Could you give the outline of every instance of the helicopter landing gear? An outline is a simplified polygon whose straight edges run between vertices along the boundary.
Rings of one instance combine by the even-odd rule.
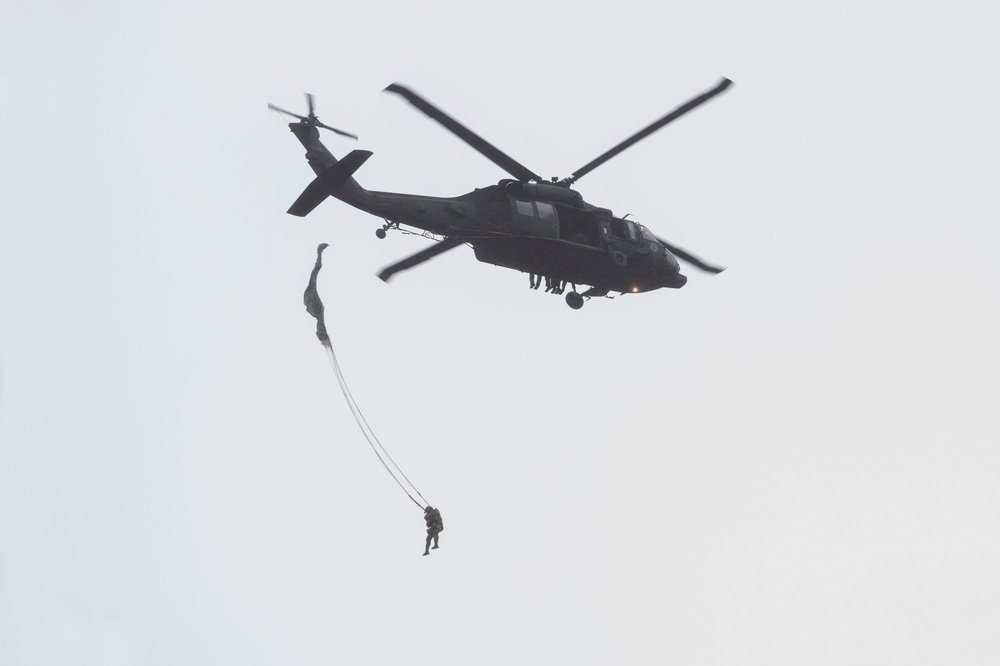
[[[571,309],[577,310],[583,307],[584,303],[584,297],[576,291],[571,291],[565,294],[565,299],[567,304]]]
[[[385,224],[381,228],[377,229],[375,233],[378,239],[382,239],[386,238],[387,230],[392,228],[399,229],[399,223],[386,220]]]

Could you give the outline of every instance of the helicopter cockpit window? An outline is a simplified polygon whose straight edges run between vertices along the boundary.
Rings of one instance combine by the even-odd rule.
[[[541,220],[548,221],[555,221],[555,213],[554,208],[551,204],[543,202],[534,202],[537,209],[538,216]]]
[[[612,236],[621,239],[637,240],[636,225],[631,221],[613,218],[610,223]]]
[[[642,238],[649,241],[658,242],[657,238],[650,231],[644,227],[641,227],[641,232]]]
[[[533,216],[534,214],[532,203],[528,201],[515,200],[516,208],[518,213],[522,215],[529,216]]]

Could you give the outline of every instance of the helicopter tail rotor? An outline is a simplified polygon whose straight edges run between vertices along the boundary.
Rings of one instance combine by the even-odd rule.
[[[357,135],[332,127],[321,122],[315,114],[315,96],[309,93],[305,93],[308,110],[308,115],[304,116],[288,111],[270,103],[268,105],[269,109],[298,119],[301,123],[329,130],[339,135],[347,137],[356,140],[358,139]]]

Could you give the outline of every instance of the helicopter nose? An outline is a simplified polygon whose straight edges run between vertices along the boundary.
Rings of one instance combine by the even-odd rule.
[[[674,255],[664,248],[663,251],[663,257],[669,269],[675,272],[679,272],[680,268],[679,262]]]
[[[661,273],[662,279],[665,287],[677,289],[683,287],[687,282],[687,277],[680,272],[680,267],[674,259],[673,265],[669,265],[666,270]]]
[[[681,288],[687,283],[687,277],[680,272],[681,267],[677,259],[664,247],[662,254],[662,261],[665,261],[665,269],[663,272],[666,284],[664,285],[669,288]]]

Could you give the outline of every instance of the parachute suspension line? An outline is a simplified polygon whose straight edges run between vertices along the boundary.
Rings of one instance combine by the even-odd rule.
[[[332,346],[324,344],[327,355],[349,407],[371,448],[381,463],[400,487],[415,504],[422,509],[429,505],[414,484],[410,481],[388,453],[371,429],[353,398],[344,378]],[[423,504],[417,501],[400,479],[401,476],[416,496],[423,500]]]
[[[303,302],[308,313],[316,319],[316,335],[325,349],[338,381],[350,409],[369,444],[379,460],[399,486],[416,505],[422,509],[429,505],[412,482],[405,475],[381,444],[368,424],[353,398],[344,378],[335,354],[326,328],[324,313],[325,309],[317,289],[317,278],[322,265],[322,253],[329,244],[321,243],[317,248],[317,258],[306,290],[303,295]],[[407,488],[401,479],[406,481],[413,494]],[[412,494],[423,500],[422,505]]]

